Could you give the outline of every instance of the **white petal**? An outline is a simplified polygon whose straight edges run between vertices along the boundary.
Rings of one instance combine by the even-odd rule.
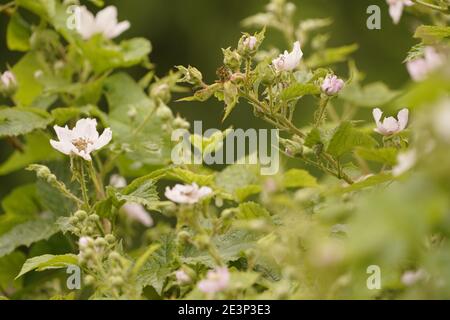
[[[72,139],[72,132],[69,128],[68,130],[67,124],[65,127],[62,127],[55,125],[54,128],[56,134],[59,140],[59,141],[63,142],[67,141],[67,142],[71,143]]]
[[[95,142],[98,138],[98,133],[96,128],[97,124],[97,123],[96,119],[85,118],[87,119],[82,119],[78,120],[75,127],[72,131],[73,131],[73,139],[79,138],[83,138],[88,139],[93,142]]]
[[[76,148],[73,148],[72,150],[72,154],[73,153],[81,157],[87,161],[91,161],[92,159],[89,152],[87,152],[83,150],[81,150],[81,151]]]
[[[56,141],[54,140],[50,140],[50,143],[53,148],[59,151],[64,154],[69,155],[70,155],[73,149],[73,145],[67,142]]]
[[[404,130],[406,127],[408,123],[409,115],[409,110],[405,108],[398,113],[397,119],[398,117],[399,128],[400,130]]]
[[[128,217],[139,222],[143,224],[144,226],[149,227],[153,225],[153,220],[151,216],[150,215],[141,204],[135,203],[126,203],[122,208]]]
[[[114,26],[112,29],[108,30],[107,34],[105,34],[106,37],[110,39],[116,38],[118,36],[130,28],[130,22],[128,21],[123,21]]]
[[[112,132],[110,128],[106,128],[98,139],[98,140],[95,141],[93,147],[94,150],[98,150],[102,148],[110,142],[112,138]]]
[[[95,22],[95,18],[93,14],[84,6],[83,6],[79,8],[79,22],[77,25],[77,30],[83,38],[83,39],[87,40],[91,37],[97,32]]]
[[[380,121],[383,114],[383,113],[379,108],[375,108],[374,110],[373,108],[373,117],[378,127],[382,124],[381,123]]]
[[[400,1],[395,1],[389,5],[389,12],[394,24],[398,24],[401,18],[403,11],[404,4]]]
[[[117,23],[117,8],[114,6],[109,6],[103,9],[104,10],[99,11],[96,17],[96,23],[98,30],[103,32],[109,29],[112,29]]]

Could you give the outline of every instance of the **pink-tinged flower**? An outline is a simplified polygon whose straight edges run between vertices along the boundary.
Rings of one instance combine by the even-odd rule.
[[[141,204],[130,202],[129,202],[125,204],[121,208],[129,218],[138,222],[147,227],[149,227],[153,226],[153,220],[151,216]]]
[[[206,279],[203,280],[198,283],[198,289],[205,293],[214,293],[219,292],[224,290],[228,287],[230,276],[228,269],[226,267],[222,267],[217,269],[214,271],[208,271]]]
[[[109,6],[98,12],[95,17],[85,6],[81,6],[78,13],[79,15],[79,22],[77,25],[77,30],[80,35],[86,40],[92,37],[97,34],[101,34],[108,39],[112,39],[118,36],[128,29],[129,29],[130,25],[129,21],[118,22],[117,14],[117,8],[114,6]]]
[[[410,150],[410,151],[398,154],[397,159],[397,165],[393,167],[392,172],[393,176],[399,176],[411,169],[416,163],[417,159],[416,151],[414,150]]]
[[[187,284],[191,282],[191,278],[185,271],[180,269],[175,272],[175,276],[177,280],[178,283],[182,285],[185,284]]]
[[[14,74],[10,71],[5,71],[0,77],[1,84],[7,89],[13,86],[17,85],[17,82]]]
[[[383,120],[383,122],[380,121],[382,117],[383,113],[379,108],[373,109],[373,116],[377,126],[378,127],[373,130],[383,135],[388,136],[398,133],[404,130],[408,123],[409,114],[409,110],[405,108],[400,111],[397,116],[398,120],[393,117],[388,117]]]
[[[415,81],[421,81],[425,79],[429,74],[437,69],[442,65],[443,65],[444,61],[443,57],[432,47],[426,47],[424,50],[424,54],[423,58],[418,58],[407,62],[407,69],[411,77]]]
[[[96,129],[97,123],[96,119],[80,119],[72,130],[67,127],[67,125],[64,127],[54,126],[55,131],[59,140],[60,141],[50,140],[52,147],[66,155],[77,155],[88,161],[91,161],[91,153],[102,148],[110,142],[112,138],[112,131],[108,127],[100,136]]]
[[[195,182],[191,185],[183,185],[177,184],[171,189],[168,187],[166,188],[165,195],[168,199],[174,202],[181,204],[192,204],[196,203],[205,197],[212,193],[212,189],[208,187],[203,187],[199,188],[199,187]]]
[[[287,50],[282,54],[279,55],[279,57],[273,60],[272,63],[276,71],[280,72],[283,71],[291,71],[295,69],[299,64],[302,57],[303,57],[303,53],[301,49],[300,43],[301,42],[297,41],[294,43],[294,47],[291,53],[290,54]]]
[[[114,187],[115,188],[123,188],[127,186],[127,182],[125,178],[122,176],[118,174],[113,174],[110,178],[110,185]]]
[[[427,277],[426,272],[422,269],[420,269],[416,271],[407,271],[402,275],[401,280],[403,284],[407,286],[411,286],[418,282],[419,281],[424,279]]]
[[[256,37],[254,36],[248,36],[244,41],[243,43],[245,47],[246,47],[250,50],[254,50],[256,46],[258,41]]]
[[[395,24],[398,24],[400,20],[403,13],[404,7],[408,6],[412,6],[414,3],[410,0],[387,0],[387,2],[389,6],[389,13],[392,19]]]
[[[90,237],[81,237],[78,242],[79,246],[80,249],[84,249],[94,244],[94,240]]]
[[[330,96],[335,95],[340,92],[343,88],[345,84],[343,80],[339,78],[335,75],[327,75],[327,76],[324,80],[321,87],[322,92]]]

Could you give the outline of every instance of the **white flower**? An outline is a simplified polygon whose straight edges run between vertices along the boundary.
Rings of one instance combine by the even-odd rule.
[[[245,47],[246,47],[250,50],[254,50],[256,46],[258,41],[256,37],[254,36],[249,36],[247,37],[246,37],[243,43]]]
[[[330,96],[335,95],[340,92],[343,88],[345,84],[345,82],[341,79],[340,79],[335,75],[327,75],[322,84],[321,89],[324,93]]]
[[[392,174],[395,176],[399,176],[411,169],[415,164],[417,160],[416,150],[410,150],[410,151],[398,154],[397,159],[397,164],[392,170]]]
[[[217,268],[215,271],[208,271],[206,279],[203,280],[198,283],[198,289],[205,293],[214,293],[222,291],[227,288],[229,283],[230,275],[226,267]]]
[[[117,15],[118,15],[116,6],[109,6],[98,12],[95,17],[85,6],[79,7],[79,22],[77,25],[77,30],[80,35],[86,40],[97,34],[101,34],[108,39],[112,39],[118,36],[128,29],[129,29],[130,25],[129,21],[125,21],[118,23]]]
[[[89,237],[81,237],[79,240],[79,245],[80,249],[84,249],[88,247],[94,243],[93,239]]]
[[[118,174],[113,174],[110,178],[110,185],[114,187],[115,188],[123,188],[127,186],[127,184],[126,179],[122,176]]]
[[[404,130],[408,124],[409,110],[405,108],[400,111],[397,116],[398,120],[393,117],[388,117],[383,120],[383,122],[380,121],[383,113],[379,108],[373,109],[373,116],[377,126],[374,130],[379,133],[386,136],[392,135],[400,132]]]
[[[180,269],[175,272],[175,275],[178,283],[181,284],[186,284],[191,282],[191,278],[190,277],[185,271]]]
[[[165,192],[165,196],[172,201],[177,203],[184,204],[192,204],[196,203],[201,199],[211,194],[212,193],[212,189],[208,187],[203,187],[199,188],[199,187],[195,182],[191,185],[183,185],[177,184],[171,189],[167,187]]]
[[[55,131],[59,140],[60,141],[50,140],[52,147],[61,152],[67,155],[77,155],[88,161],[91,161],[91,153],[102,148],[110,142],[112,138],[112,131],[108,127],[100,136],[96,129],[97,123],[96,119],[80,119],[72,130],[68,129],[67,125],[64,127],[54,126]]]
[[[425,79],[430,73],[434,71],[441,66],[444,62],[443,57],[432,47],[426,47],[424,50],[424,54],[423,58],[418,58],[407,62],[407,69],[411,77],[415,81],[421,81]]]
[[[299,64],[302,57],[303,57],[303,53],[300,46],[300,42],[298,41],[294,43],[294,47],[292,52],[290,54],[287,50],[277,58],[272,61],[272,63],[276,71],[280,72],[281,71],[291,71],[295,69]]]
[[[433,124],[435,132],[446,142],[450,142],[450,100],[445,100],[440,103],[435,112],[433,118]]]
[[[422,269],[420,269],[416,271],[407,271],[402,275],[401,280],[404,285],[409,286],[410,286],[425,278],[426,278],[426,274],[424,270]]]
[[[122,209],[129,218],[136,221],[140,222],[143,225],[147,227],[151,227],[153,224],[153,220],[149,213],[146,210],[141,204],[130,202],[123,204]]]
[[[2,84],[5,88],[10,88],[11,86],[15,86],[17,83],[15,76],[11,71],[6,71],[0,76],[0,80]]]
[[[410,0],[387,0],[387,2],[389,6],[389,12],[392,19],[395,24],[398,24],[400,20],[405,6],[412,6],[414,3]]]

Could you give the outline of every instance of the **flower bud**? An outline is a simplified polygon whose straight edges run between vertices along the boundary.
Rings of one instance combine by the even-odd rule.
[[[95,282],[95,278],[93,276],[89,275],[88,275],[84,277],[84,281],[85,285],[89,286],[94,284]]]
[[[189,66],[187,68],[183,66],[177,66],[176,68],[182,73],[183,77],[178,81],[191,84],[191,85],[200,87],[203,83],[203,79],[202,74],[197,68]]]
[[[327,75],[322,84],[321,87],[322,92],[329,96],[331,96],[335,95],[340,92],[343,88],[345,84],[345,82],[341,79],[334,75]]]
[[[109,259],[113,260],[120,261],[122,257],[121,256],[118,252],[114,251],[109,254]]]
[[[74,215],[78,220],[82,221],[86,219],[87,217],[87,213],[85,211],[81,210],[77,211]]]
[[[107,234],[105,237],[105,239],[109,244],[113,244],[116,240],[116,237],[115,236],[111,234]]]
[[[92,214],[88,216],[88,220],[92,222],[97,222],[101,219],[100,218],[97,214]]]
[[[79,219],[75,216],[71,216],[69,219],[69,223],[74,226],[75,224],[76,226],[79,222]]]
[[[17,85],[17,81],[15,75],[10,71],[6,71],[2,74],[0,74],[0,93],[6,97],[11,96],[16,92],[18,86]]]
[[[100,237],[96,239],[95,239],[94,243],[96,247],[106,247],[108,244],[106,240],[104,238]]]
[[[163,103],[162,102],[158,108],[157,107],[156,114],[157,118],[158,118],[163,121],[167,121],[173,119],[173,115],[172,111],[168,106]]]
[[[172,126],[173,124],[174,129],[189,129],[190,127],[190,123],[184,119],[178,116],[173,120]]]
[[[92,238],[88,237],[81,237],[79,240],[79,244],[80,250],[82,250],[91,247],[93,244],[94,243]]]
[[[150,92],[150,97],[156,100],[160,100],[164,102],[164,103],[168,103],[171,99],[172,98],[171,94],[170,87],[167,83],[156,83],[151,87]]]
[[[229,48],[225,49],[222,49],[224,55],[224,59],[223,61],[225,66],[226,66],[230,69],[235,71],[240,69],[242,59],[240,54],[235,50],[232,50]]]

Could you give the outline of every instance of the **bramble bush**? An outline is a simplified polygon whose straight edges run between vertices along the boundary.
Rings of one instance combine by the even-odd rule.
[[[236,36],[236,43],[222,50],[223,64],[217,68],[217,79],[204,79],[200,70],[192,66],[178,66],[161,78],[156,75],[149,57],[152,48],[148,39],[136,38],[119,41],[114,39],[131,27],[127,21],[121,21],[114,6],[103,8],[103,0],[90,0],[90,4],[101,8],[95,15],[77,1],[43,0],[16,0],[0,6],[1,15],[9,18],[6,37],[8,49],[22,53],[20,60],[1,72],[0,137],[14,149],[0,165],[0,174],[14,178],[18,171],[30,170],[37,178],[12,190],[1,200],[0,231],[0,297],[7,299],[444,299],[450,298],[450,158],[449,153],[450,137],[449,0],[387,0],[394,23],[399,23],[403,10],[415,15],[419,23],[413,36],[418,42],[405,56],[405,65],[412,80],[402,88],[391,89],[382,82],[367,83],[351,56],[358,48],[357,43],[330,48],[326,31],[332,19],[295,20],[295,4],[282,0],[272,0],[262,12],[243,20],[243,26],[257,31]],[[253,137],[249,132],[241,141],[230,129],[207,136],[189,133],[190,123],[171,111],[174,93],[186,96],[180,100],[199,103],[214,99],[224,102],[224,120],[237,108],[250,107],[255,116],[277,129],[271,156],[282,154],[277,173],[267,174],[251,152],[235,163],[219,167],[204,163],[232,151],[227,139],[238,138],[238,149]],[[315,113],[304,128],[296,125],[294,115],[308,116],[304,98],[315,101]],[[276,48],[265,40],[266,34],[280,31],[286,41],[283,48]],[[126,71],[135,66],[145,71],[145,76],[136,81]],[[337,63],[349,66],[347,74],[337,74],[332,70]],[[354,118],[364,112],[373,117],[373,122]],[[298,164],[292,170],[284,167],[285,160]],[[178,140],[187,135],[188,149]]]

